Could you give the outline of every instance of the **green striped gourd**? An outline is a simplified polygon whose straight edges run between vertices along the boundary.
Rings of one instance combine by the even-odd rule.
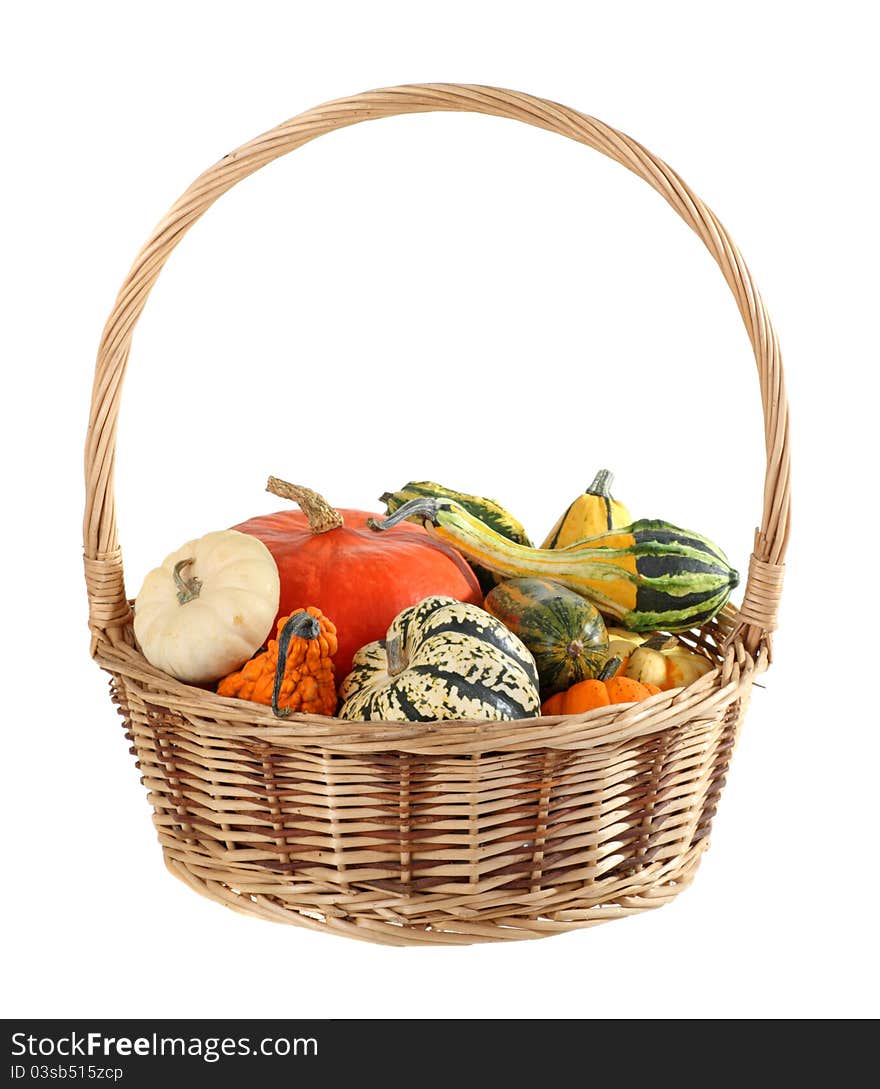
[[[535,658],[539,678],[542,700],[583,680],[596,677],[608,657],[608,637],[605,625],[596,607],[587,599],[560,583],[550,579],[516,578],[499,583],[485,598],[483,607],[519,637]]]
[[[370,520],[371,529],[384,530],[417,515],[431,534],[502,577],[541,577],[557,580],[593,602],[601,612],[620,621],[624,627],[634,631],[681,631],[707,622],[723,607],[740,579],[722,551],[707,538],[659,520],[637,520],[627,527],[593,537],[562,549],[545,550],[521,546],[500,536],[452,500],[423,498],[410,501],[384,521]]]
[[[387,514],[392,515],[407,502],[419,498],[436,498],[445,497],[453,500],[501,536],[528,547],[532,544],[523,526],[507,510],[494,500],[453,490],[431,481],[408,482],[398,491],[385,493],[379,498],[386,506]],[[498,577],[491,571],[477,563],[470,563],[484,594],[491,590],[499,581]],[[421,519],[417,517],[411,520],[421,523]]]
[[[347,720],[428,721],[456,719],[503,720],[530,717],[541,713],[537,672],[533,657],[516,635],[482,608],[442,596],[432,596],[399,613],[390,626],[385,640],[367,644],[355,654],[352,669],[339,690],[342,705],[337,716]]]

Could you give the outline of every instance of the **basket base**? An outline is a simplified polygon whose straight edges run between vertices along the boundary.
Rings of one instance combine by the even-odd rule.
[[[487,942],[530,940],[590,927],[660,907],[672,900],[692,883],[703,852],[708,846],[708,839],[703,839],[680,859],[674,875],[665,874],[656,884],[610,903],[590,904],[586,886],[582,905],[542,914],[526,915],[527,905],[523,904],[523,914],[495,918],[473,917],[463,908],[460,919],[452,917],[448,910],[431,923],[412,923],[402,913],[407,904],[396,904],[394,908],[374,907],[368,914],[346,912],[344,908],[324,905],[322,910],[307,910],[275,894],[247,893],[198,873],[167,850],[163,850],[166,866],[171,873],[201,895],[245,915],[386,946],[465,945]]]
[[[115,673],[111,685],[152,808],[154,825],[170,871],[202,895],[247,915],[385,945],[451,945],[531,939],[583,928],[664,905],[691,883],[708,839],[751,687],[756,664],[736,645],[717,668],[692,685],[646,703],[598,710],[586,717],[501,723],[387,726],[321,720],[263,721],[259,710],[165,683],[161,676],[145,681],[134,667]]]

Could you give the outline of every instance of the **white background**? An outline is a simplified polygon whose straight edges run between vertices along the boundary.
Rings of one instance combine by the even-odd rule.
[[[4,549],[3,696],[3,1011],[10,1016],[626,1017],[823,1017],[876,1015],[877,745],[876,631],[876,177],[872,169],[877,87],[866,3],[647,3],[241,4],[22,4],[4,27],[2,216]],[[393,950],[247,919],[200,898],[166,874],[139,780],[98,669],[90,662],[81,563],[82,453],[96,341],[128,266],[159,217],[199,171],[243,141],[313,104],[361,90],[410,81],[468,81],[508,86],[558,100],[622,128],[666,159],[718,213],[747,257],[781,334],[792,406],[795,519],[775,665],[753,699],[706,856],[693,888],[663,910],[549,940],[499,946]],[[268,472],[312,485],[340,505],[373,507],[380,492],[423,477],[499,498],[539,537],[602,465],[616,471],[616,491],[637,515],[664,517],[714,537],[744,571],[761,505],[762,439],[755,367],[731,297],[707,253],[667,206],[637,178],[577,144],[510,122],[458,114],[380,121],[324,137],[245,182],[215,205],[171,257],[137,330],[121,415],[116,495],[129,594],[150,567],[188,538],[278,506],[261,491]]]

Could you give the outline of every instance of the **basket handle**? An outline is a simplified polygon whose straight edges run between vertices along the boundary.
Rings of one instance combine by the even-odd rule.
[[[93,655],[103,643],[111,647],[128,642],[131,615],[124,587],[122,560],[118,545],[113,485],[116,433],[122,384],[134,328],[159,273],[178,242],[220,195],[261,167],[325,133],[364,121],[401,114],[440,111],[474,112],[517,120],[577,140],[613,159],[649,183],[699,236],[720,268],[734,296],[755,353],[765,422],[766,468],[761,525],[756,531],[744,599],[729,637],[739,636],[751,654],[764,642],[769,650],[781,588],[790,510],[788,412],[780,351],[771,320],[743,259],[717,218],[667,165],[629,137],[595,119],[548,100],[509,90],[457,84],[424,84],[375,90],[318,106],[282,124],[223,157],[195,181],[160,222],[126,277],[105,327],[98,350],[85,455],[86,497],[84,520],[84,554]]]

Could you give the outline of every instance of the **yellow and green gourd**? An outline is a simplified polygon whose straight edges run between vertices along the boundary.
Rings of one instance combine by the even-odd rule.
[[[379,498],[386,506],[387,515],[391,515],[410,500],[427,497],[452,499],[498,534],[516,543],[531,547],[532,543],[522,524],[495,500],[449,489],[433,481],[408,482],[398,491],[385,493]],[[500,580],[493,572],[477,563],[469,561],[484,594],[489,592]],[[421,525],[421,519],[415,516],[412,520]]]
[[[505,539],[450,498],[425,498],[412,499],[383,521],[372,519],[368,524],[377,531],[389,530],[404,520],[418,517],[431,535],[459,550],[462,554],[504,578],[533,577],[554,579],[592,601],[602,613],[620,621],[625,628],[635,631],[681,631],[708,622],[726,603],[740,578],[719,547],[706,538],[660,520],[641,520],[562,549],[533,549]]]
[[[572,502],[551,530],[541,547],[545,549],[561,549],[578,542],[618,528],[629,526],[633,520],[627,507],[611,495],[610,488],[613,478],[610,471],[602,469],[596,475],[589,487]]]

